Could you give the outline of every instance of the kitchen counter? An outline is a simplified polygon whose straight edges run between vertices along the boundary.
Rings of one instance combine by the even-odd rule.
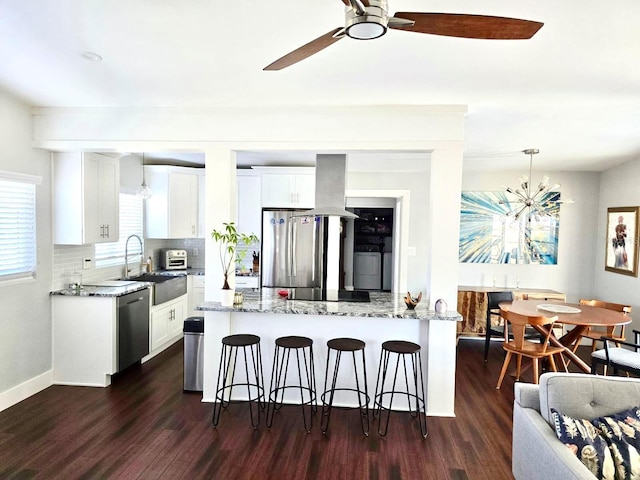
[[[117,297],[153,286],[153,282],[135,282],[129,285],[119,286],[93,285],[85,285],[80,289],[62,289],[50,292],[50,295],[55,296],[61,295],[65,296],[86,297]],[[187,275],[204,276],[205,272],[204,268],[189,268],[185,270],[160,270],[151,272],[153,275],[172,276],[182,276]],[[110,280],[106,280],[98,283],[105,283]]]
[[[231,307],[224,307],[218,302],[206,302],[194,308],[201,311],[264,313],[306,315],[329,315],[359,317],[402,318],[423,320],[462,321],[462,317],[457,311],[450,311],[440,314],[428,309],[426,303],[418,304],[415,310],[409,310],[404,302],[404,295],[385,292],[370,292],[371,302],[347,302],[288,300],[279,296],[277,292],[280,289],[264,288],[257,291],[250,289],[238,289],[243,294],[244,300],[242,304]]]
[[[313,340],[314,362],[317,385],[323,385],[327,358],[327,342],[334,338],[344,337],[361,339],[366,345],[364,354],[367,367],[367,387],[370,393],[374,391],[382,344],[390,340],[404,340],[420,344],[427,399],[427,414],[431,416],[454,416],[456,352],[456,327],[463,317],[453,309],[440,315],[428,308],[428,302],[419,303],[415,310],[407,309],[402,295],[383,292],[370,292],[370,303],[290,300],[280,297],[277,289],[264,288],[259,290],[237,289],[244,297],[243,304],[232,307],[223,307],[219,302],[207,301],[195,307],[204,315],[204,381],[203,402],[214,402],[223,338],[228,335],[250,333],[260,337],[261,355],[266,384],[269,384],[268,372],[272,371],[276,339],[283,336],[304,336]],[[355,406],[356,399],[344,391],[335,397],[336,406]],[[355,385],[355,378],[348,368],[340,375],[346,385]]]
[[[64,289],[50,292],[50,295],[55,296],[95,297],[116,297],[121,296],[153,286],[153,282],[135,282],[131,284],[123,286],[92,286],[88,285],[84,286],[80,289]]]

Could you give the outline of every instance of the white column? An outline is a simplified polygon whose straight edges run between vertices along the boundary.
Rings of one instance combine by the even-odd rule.
[[[235,222],[237,197],[235,151],[221,148],[219,149],[206,149],[205,154],[205,181],[206,189],[205,208],[206,248],[205,279],[205,300],[221,301],[221,290],[224,280],[223,269],[220,261],[219,246],[211,239],[210,232],[214,229],[221,229],[224,223]],[[235,278],[231,276],[228,281],[233,289],[235,282]]]
[[[463,153],[461,149],[435,150],[431,156],[430,172],[428,222],[429,228],[428,243],[430,254],[427,277],[429,307],[433,309],[436,300],[441,298],[446,301],[449,310],[455,310],[457,305],[459,225]],[[454,415],[456,358],[456,322],[429,321],[427,340],[427,351],[423,353],[423,360],[426,364],[426,371],[428,388],[427,395],[428,410],[431,415],[445,416]]]
[[[237,197],[236,188],[236,165],[235,152],[226,148],[205,149],[205,183],[206,187],[205,204],[205,227],[207,232],[205,243],[206,258],[205,269],[205,301],[220,301],[224,277],[219,255],[218,245],[211,239],[210,233],[214,228],[220,229],[223,223],[235,221]],[[230,333],[230,314],[222,312],[205,312],[205,327],[203,366],[203,401],[215,402],[215,393],[221,349],[221,339]],[[235,275],[228,280],[233,289],[235,282]]]
[[[459,257],[459,236],[463,149],[452,149],[450,150],[435,150],[431,156],[430,171],[428,221],[429,228],[428,243],[430,255],[427,278],[430,305],[432,309],[436,300],[441,298],[445,300],[450,308],[455,308],[457,301],[458,271]]]

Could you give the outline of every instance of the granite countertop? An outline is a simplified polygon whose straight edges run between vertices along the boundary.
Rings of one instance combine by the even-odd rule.
[[[242,289],[236,290],[243,293],[244,300],[242,304],[231,307],[224,307],[218,302],[209,301],[195,307],[198,311],[239,312],[281,314],[326,315],[365,317],[401,318],[427,320],[456,321],[462,321],[462,317],[457,311],[450,310],[441,315],[427,308],[426,304],[418,304],[415,310],[408,310],[404,302],[404,295],[381,292],[370,292],[371,302],[343,302],[288,300],[279,296],[276,289],[264,288],[257,291],[250,289]]]
[[[121,286],[84,286],[80,289],[64,289],[50,292],[50,295],[55,296],[93,297],[118,297],[154,286],[152,282],[134,282],[129,285]]]
[[[103,297],[116,297],[124,295],[147,288],[154,285],[153,282],[139,282],[137,281],[128,285],[120,286],[90,285],[85,285],[80,289],[63,289],[50,292],[50,295],[61,296],[92,297],[90,296]],[[185,270],[159,270],[151,272],[152,275],[174,276],[195,275],[200,276],[205,274],[205,268],[189,268]],[[95,283],[104,283],[109,281],[101,281]]]

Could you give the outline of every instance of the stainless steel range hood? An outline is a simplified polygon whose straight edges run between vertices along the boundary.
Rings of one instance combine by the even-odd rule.
[[[346,168],[347,156],[344,154],[317,154],[316,159],[315,186],[315,209],[296,212],[293,216],[318,216],[322,217],[335,216],[346,218],[359,218],[353,213],[345,210]]]

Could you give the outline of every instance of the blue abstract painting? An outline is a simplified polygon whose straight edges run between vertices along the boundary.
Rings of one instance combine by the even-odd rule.
[[[557,264],[558,254],[559,212],[560,192],[548,192],[542,196],[539,203],[545,205],[546,215],[536,215],[527,209],[517,218],[508,213],[519,210],[522,204],[517,202],[517,198],[506,192],[462,192],[461,201],[459,255],[460,262],[465,263],[547,264]]]

